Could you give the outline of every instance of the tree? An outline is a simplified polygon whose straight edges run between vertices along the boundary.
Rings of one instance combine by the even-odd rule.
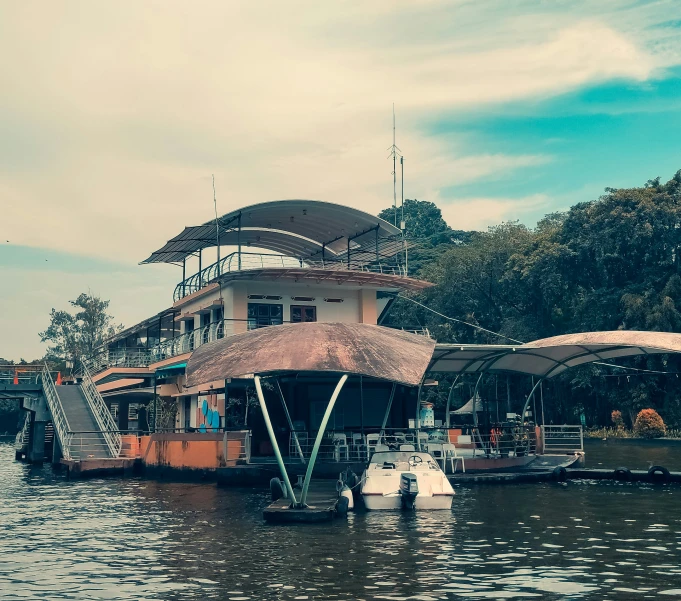
[[[654,438],[663,437],[666,433],[666,428],[661,416],[653,409],[644,409],[639,412],[634,425],[634,431],[636,435],[645,438]]]
[[[47,329],[39,334],[41,341],[50,343],[47,354],[48,358],[59,361],[65,361],[70,360],[75,362],[92,355],[95,349],[100,346],[106,338],[113,335],[122,330],[124,326],[114,324],[114,318],[108,314],[109,301],[104,300],[90,293],[81,293],[76,300],[68,301],[76,309],[75,313],[67,311],[51,309],[50,318],[50,324]]]
[[[470,240],[470,232],[451,229],[442,216],[441,210],[432,202],[413,199],[405,199],[404,204],[405,236],[410,247],[409,252],[409,270],[411,274],[420,274],[422,267],[430,262],[435,261],[439,252],[450,246],[464,243]],[[396,220],[394,207],[390,207],[381,211],[377,216],[399,227],[402,216],[402,210],[398,208]]]

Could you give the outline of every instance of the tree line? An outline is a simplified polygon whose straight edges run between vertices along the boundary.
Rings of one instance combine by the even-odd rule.
[[[394,325],[410,324],[427,327],[436,340],[444,342],[508,344],[510,340],[529,341],[566,333],[620,329],[681,332],[681,169],[666,184],[655,178],[641,187],[621,189],[609,188],[596,200],[579,203],[566,211],[548,214],[532,229],[518,222],[502,223],[483,232],[463,232],[450,229],[433,203],[415,200],[405,201],[407,236],[410,242],[410,275],[433,282],[435,286],[412,297],[444,315],[500,333],[496,336],[444,318],[404,299],[394,302],[384,323]],[[547,423],[575,422],[583,413],[588,425],[610,425],[612,411],[620,410],[631,423],[639,409],[654,407],[673,429],[681,426],[680,381],[676,373],[681,371],[678,356],[633,357],[620,364],[668,373],[672,375],[652,375],[641,371],[625,377],[621,370],[590,365],[566,372],[544,385]],[[505,376],[486,378],[484,392],[488,398],[526,398],[531,383],[515,376],[507,385]],[[441,405],[447,392],[443,386],[433,395]],[[379,215],[391,221],[392,207]]]

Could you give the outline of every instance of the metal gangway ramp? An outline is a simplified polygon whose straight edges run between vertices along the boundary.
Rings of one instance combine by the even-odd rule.
[[[25,454],[29,461],[38,462],[43,460],[46,435],[48,440],[54,432],[53,463],[58,461],[60,456],[69,461],[82,462],[89,460],[118,459],[121,452],[121,434],[115,421],[91,378],[87,367],[83,367],[81,383],[70,385],[56,385],[48,368],[45,364],[40,372],[36,372],[30,380],[0,385],[0,397],[19,399],[26,414],[24,425],[16,438],[15,451],[17,458]]]
[[[56,386],[46,365],[40,377],[46,402],[52,417],[55,434],[59,442],[62,454],[65,459],[80,461],[90,459],[101,459],[118,458],[121,450],[121,435],[113,418],[91,378],[87,367],[83,366],[83,375],[81,384]]]

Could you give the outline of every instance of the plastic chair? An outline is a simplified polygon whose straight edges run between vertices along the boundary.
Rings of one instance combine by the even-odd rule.
[[[403,444],[399,446],[399,451],[415,451],[415,446],[412,444]]]
[[[367,459],[368,461],[376,450],[377,445],[380,443],[380,434],[366,434],[366,441]]]
[[[357,459],[361,458],[364,451],[365,443],[364,435],[360,433],[352,433],[352,448],[353,454]]]
[[[390,447],[388,445],[382,444],[377,444],[375,448],[375,452],[386,452],[390,451]]]
[[[428,443],[429,437],[428,433],[424,432],[419,432],[418,435],[418,440],[417,438],[418,445],[417,445],[420,450],[427,450],[428,448]]]
[[[442,461],[442,466],[443,472],[445,469],[445,459],[444,445],[440,443],[430,443],[428,446],[428,452],[438,463]]]
[[[349,461],[349,448],[347,442],[347,436],[343,433],[333,433],[334,455],[335,461],[340,461],[341,451],[344,453],[346,461]]]
[[[465,473],[465,463],[464,458],[458,455],[455,445],[450,443],[442,446],[444,447],[445,459],[449,458],[451,462],[451,472],[452,474],[456,473],[456,464],[459,460],[461,462],[462,472]]]

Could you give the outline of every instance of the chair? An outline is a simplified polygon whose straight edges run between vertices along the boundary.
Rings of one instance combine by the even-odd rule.
[[[380,443],[380,434],[366,434],[366,443],[367,459],[368,461],[376,450],[377,445]]]
[[[417,447],[418,445],[419,450],[427,450],[429,437],[428,433],[424,432],[418,432]]]
[[[415,451],[415,446],[412,444],[403,444],[399,446],[399,451]]]
[[[375,448],[375,452],[386,452],[390,451],[390,447],[388,445],[382,444],[377,444]]]
[[[401,445],[402,444],[406,444],[407,442],[406,436],[404,432],[394,432],[393,436],[396,443]]]
[[[440,443],[430,443],[428,446],[428,453],[438,462],[442,462],[442,468],[445,472],[445,459],[444,445]]]
[[[347,442],[347,436],[343,433],[333,433],[334,455],[335,461],[340,461],[341,453],[342,451],[345,456],[345,461],[349,461],[349,448]]]
[[[456,472],[456,462],[461,461],[462,472],[465,473],[465,463],[464,458],[458,455],[455,445],[449,443],[444,445],[443,444],[445,456],[445,459],[449,458],[451,462],[451,472],[452,474]]]
[[[352,448],[353,456],[359,459],[362,457],[364,450],[365,446],[365,442],[364,435],[360,433],[353,433],[351,438],[352,442]]]

